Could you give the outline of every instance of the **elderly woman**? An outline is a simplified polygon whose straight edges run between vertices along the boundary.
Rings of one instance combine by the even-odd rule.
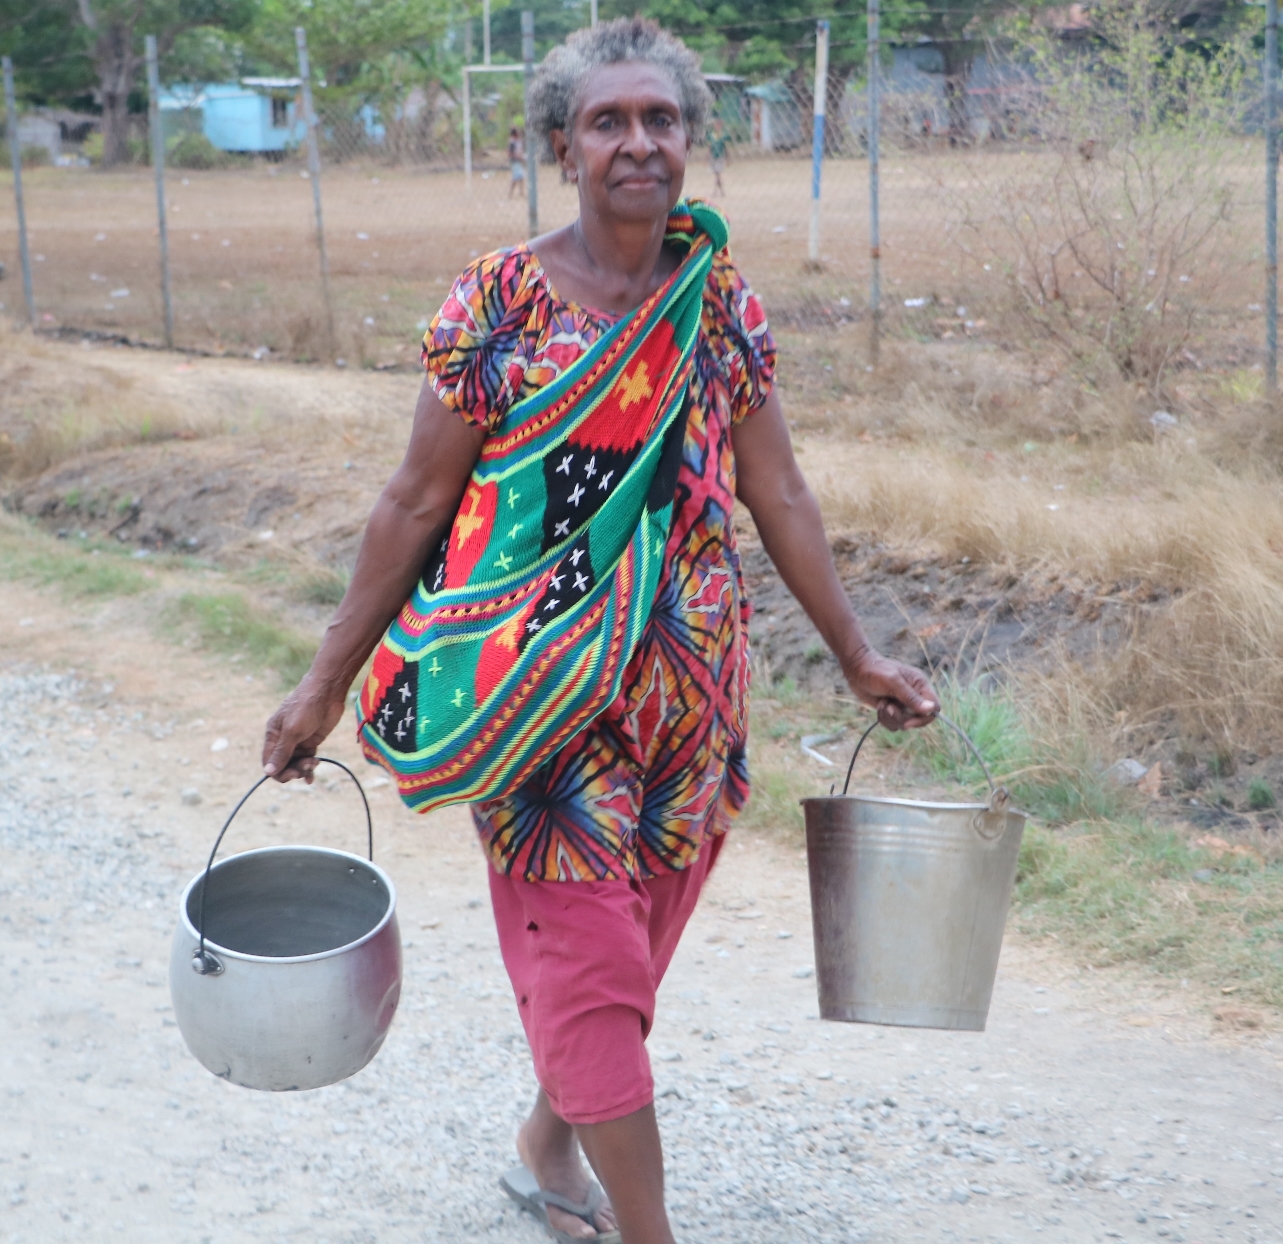
[[[500,1181],[509,1195],[537,1215],[555,1238],[669,1244],[661,1151],[645,1044],[661,979],[747,790],[748,613],[731,519],[736,497],[749,508],[768,553],[836,656],[854,693],[894,729],[926,725],[939,707],[924,677],[872,650],[835,573],[817,504],[796,466],[773,377],[775,350],[761,307],[730,259],[721,215],[681,198],[686,161],[709,104],[696,57],[650,22],[624,19],[579,32],[547,56],[531,91],[529,123],[579,190],[580,215],[571,225],[477,260],[462,274],[424,338],[425,378],[406,455],[373,508],[351,582],[309,673],[268,724],[263,762],[278,781],[311,776],[317,748],[341,718],[348,689],[372,651],[379,647],[357,710],[366,754],[395,772],[403,798],[422,809],[468,800],[487,855],[497,932],[540,1084],[534,1109],[515,1140],[522,1164]],[[609,1200],[582,1169],[581,1145]]]

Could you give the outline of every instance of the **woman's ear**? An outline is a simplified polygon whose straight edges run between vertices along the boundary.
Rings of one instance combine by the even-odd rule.
[[[571,154],[569,137],[564,131],[555,129],[550,131],[549,137],[555,160],[562,170],[567,180],[577,182],[578,171]]]

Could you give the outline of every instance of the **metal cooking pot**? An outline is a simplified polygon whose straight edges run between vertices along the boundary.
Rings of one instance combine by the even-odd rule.
[[[280,846],[248,851],[213,863],[232,819],[267,778],[261,778],[237,804],[220,831],[204,871],[193,878],[183,893],[170,962],[171,995],[178,1026],[192,1054],[213,1074],[245,1087],[273,1091],[313,1089],[345,1079],[364,1067],[380,1049],[397,1008],[401,987],[402,957],[394,887],[386,874],[372,862],[372,820],[367,799],[354,773],[339,761],[317,758],[343,770],[358,786],[366,812],[368,859],[342,851],[306,846]]]
[[[964,732],[942,715],[940,720],[958,732],[979,760],[991,787],[989,802],[960,804],[847,795],[857,755],[876,722],[858,740],[841,796],[803,800],[820,1009],[822,1018],[854,1022],[982,1031],[985,1026],[1026,817],[1009,807],[1006,789],[995,787],[983,758]]]

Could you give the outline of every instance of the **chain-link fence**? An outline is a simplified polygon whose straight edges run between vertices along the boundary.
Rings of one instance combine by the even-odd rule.
[[[1262,365],[1265,324],[1264,142],[1259,67],[1241,48],[1233,93],[1217,78],[1148,83],[1159,96],[1198,88],[1221,100],[1178,129],[1164,129],[1113,110],[1119,82],[1092,85],[992,48],[974,58],[964,86],[941,75],[925,47],[886,50],[878,62],[880,239],[870,238],[870,90],[866,77],[826,75],[824,139],[815,145],[814,78],[804,71],[767,84],[710,74],[714,102],[711,129],[691,153],[685,190],[723,205],[731,220],[733,252],[777,323],[810,328],[870,319],[871,249],[880,254],[883,333],[925,340],[1041,336],[1083,356],[1096,351],[1146,381],[1214,357],[1245,367]],[[247,79],[230,87],[170,88],[159,99],[168,164],[165,174],[175,345],[184,348],[386,367],[415,361],[418,337],[457,273],[472,257],[528,237],[527,185],[519,176],[523,79],[519,66],[490,66],[455,82],[411,86],[386,99],[319,102],[316,128],[333,328],[322,285],[300,79]],[[37,326],[161,341],[164,322],[153,172],[145,166],[101,170],[67,160],[25,169],[24,186]],[[565,225],[577,212],[577,192],[542,158],[535,167],[539,228]],[[10,313],[21,313],[13,198],[7,194],[0,218],[0,256],[8,268],[0,298]],[[818,263],[809,240],[818,172]]]

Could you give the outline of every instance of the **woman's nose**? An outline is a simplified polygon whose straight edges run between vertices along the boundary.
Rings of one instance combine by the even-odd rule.
[[[638,116],[631,119],[629,123],[622,149],[636,159],[643,159],[656,150],[656,145],[646,125],[643,117]]]

